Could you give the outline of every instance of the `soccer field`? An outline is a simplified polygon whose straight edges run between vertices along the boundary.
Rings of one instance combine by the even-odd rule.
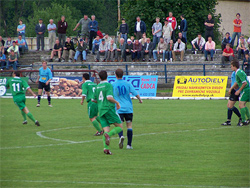
[[[24,188],[31,187],[65,187],[69,188],[78,187],[138,187],[145,188],[161,187],[216,188],[249,187],[250,173],[249,167],[250,163],[249,126],[237,127],[237,117],[233,114],[232,126],[224,127],[219,125],[226,120],[227,100],[145,100],[140,105],[137,100],[133,100],[134,110],[133,131],[134,129],[133,150],[119,149],[118,144],[118,135],[111,140],[110,149],[114,155],[108,156],[103,153],[102,137],[94,137],[95,130],[88,119],[86,105],[80,106],[80,100],[52,100],[53,108],[48,107],[46,98],[42,100],[40,108],[35,107],[37,100],[33,99],[27,99],[27,106],[34,116],[40,122],[41,126],[37,127],[28,119],[28,125],[22,125],[23,120],[20,111],[14,104],[12,99],[0,99],[1,113],[1,135],[0,142],[1,167],[0,187],[20,187]],[[126,128],[124,132],[126,136]]]

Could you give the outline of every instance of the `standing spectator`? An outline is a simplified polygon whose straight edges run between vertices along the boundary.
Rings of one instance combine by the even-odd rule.
[[[63,50],[64,48],[63,53],[63,55],[62,60],[63,58],[62,62],[64,62],[67,56],[68,58],[69,56],[69,61],[67,62],[72,62],[73,56],[75,51],[74,44],[71,40],[70,36],[69,38],[68,36],[65,43]]]
[[[0,36],[0,52],[4,53],[4,48],[5,42],[2,38],[2,36]]]
[[[222,64],[221,68],[225,68],[225,61],[227,61],[231,62],[232,61],[234,56],[234,52],[230,45],[230,43],[229,43],[225,46],[227,47],[223,50],[222,59]]]
[[[39,51],[40,47],[40,41],[41,43],[42,50],[44,50],[44,34],[46,30],[46,27],[43,23],[43,21],[40,17],[39,22],[40,23],[36,25],[35,30],[35,31],[37,35],[37,50],[35,51]]]
[[[214,26],[214,20],[212,19],[212,15],[210,14],[208,14],[208,18],[205,22],[204,25],[206,26],[205,35],[206,42],[207,40],[208,42],[208,38],[209,36],[212,37],[213,40],[214,38],[213,30]]]
[[[181,15],[180,18],[181,18],[180,31],[185,39],[187,40],[187,22],[184,15]]]
[[[126,44],[124,38],[120,38],[119,48],[117,48],[117,54],[116,59],[118,62],[118,56],[122,57],[120,58],[120,62],[121,62],[125,61],[125,57],[124,56]]]
[[[124,18],[122,18],[122,25],[121,23],[119,30],[121,39],[122,38],[124,38],[125,44],[127,41],[127,35],[129,32],[129,27],[127,23],[126,23]]]
[[[101,40],[103,37],[104,37],[102,33],[99,29],[99,27],[97,27],[98,31],[97,29],[97,37],[98,35]]]
[[[3,69],[6,65],[6,58],[5,54],[4,54],[0,52],[0,60],[1,66],[1,70],[3,70]]]
[[[115,43],[114,42],[113,38],[108,45],[108,55],[107,62],[109,62],[109,61],[113,62],[114,56],[118,56],[116,54],[116,48],[117,48]]]
[[[24,39],[22,39],[22,35],[19,35],[18,38],[17,42],[18,40],[18,44],[17,44],[19,48],[19,52],[22,56],[24,54],[25,50],[25,48],[26,44]]]
[[[86,43],[88,43],[89,35],[89,29],[88,27],[89,23],[91,20],[92,19],[88,18],[88,15],[84,15],[84,17],[80,20],[79,21],[73,30],[74,31],[77,29],[80,24],[81,24],[82,28],[81,26],[81,33],[82,39],[84,39]]]
[[[5,41],[4,50],[4,55],[6,53],[8,49],[12,44],[11,37],[8,37],[6,43]]]
[[[156,21],[153,25],[152,28],[153,39],[154,49],[156,46],[156,44],[158,44],[160,39],[162,35],[162,24],[159,22],[160,20],[159,16],[158,18],[157,16]]]
[[[65,16],[61,16],[61,20],[59,21],[58,22],[58,35],[59,41],[62,46],[64,46],[66,38],[66,32],[68,25],[66,21],[65,20]]]
[[[23,22],[20,18],[19,23],[19,25],[17,27],[18,37],[20,34],[25,41],[25,31],[26,27],[24,23],[23,25]]]
[[[107,58],[108,49],[108,45],[105,40],[106,39],[102,39],[102,41],[100,45],[99,44],[99,49],[97,53],[96,62],[99,62],[100,58],[100,55],[104,55],[104,59],[103,62],[105,62]]]
[[[50,22],[47,26],[48,33],[49,37],[49,47],[51,51],[52,49],[56,39],[56,26],[53,22],[53,19],[50,19],[49,22]]]
[[[53,58],[54,56],[58,56],[58,62],[62,61],[61,60],[62,48],[63,48],[58,39],[57,38],[54,46],[54,48],[51,53],[51,57],[49,62],[53,62]]]
[[[238,48],[237,46],[238,55],[238,59],[241,59],[241,54],[243,54],[244,56],[244,54],[249,52],[248,47],[246,40],[242,37],[241,36],[239,43]]]
[[[87,44],[85,43],[83,39],[80,39],[80,41],[77,47],[77,50],[74,57],[74,62],[76,62],[79,55],[82,54],[83,62],[86,62],[86,57],[87,53],[86,52],[87,48]]]
[[[212,41],[212,37],[210,36],[209,35],[208,40],[205,45],[205,61],[208,61],[207,55],[210,54],[211,57],[211,61],[213,61],[213,56],[215,52],[215,45],[216,45],[214,41]]]
[[[146,26],[145,22],[141,20],[139,16],[138,15],[136,19],[138,20],[135,22],[134,31],[134,35],[135,35],[137,40],[141,39],[143,34],[146,33]]]
[[[12,46],[8,48],[7,52],[10,53],[11,51],[12,49],[16,55],[17,53],[18,58],[20,56],[19,53],[19,48],[17,44],[16,46],[16,41],[13,41],[12,44]]]
[[[111,36],[110,38],[108,33],[106,33],[104,37],[106,45],[107,44],[108,45],[112,39]]]
[[[18,64],[17,59],[18,61],[17,54],[13,51],[15,50],[11,50],[8,61],[7,62],[7,67],[5,68],[9,69],[9,66],[12,66],[13,68],[13,70],[17,70],[17,62]]]
[[[173,29],[171,37],[174,43],[176,42],[175,33],[175,31],[177,27],[177,21],[175,17],[173,17],[173,13],[171,12],[169,12],[169,17],[168,17],[165,19],[169,22],[168,23],[172,28]]]
[[[143,46],[147,41],[146,33],[145,32],[142,36],[142,37],[139,41]]]
[[[133,44],[131,40],[132,39],[128,39],[125,47],[125,53],[124,54],[125,60],[126,62],[127,58],[126,59],[127,55],[131,55],[132,57]]]
[[[142,46],[141,57],[142,55],[142,61],[145,61],[145,55],[148,54],[149,56],[149,63],[151,60],[154,48],[154,44],[151,42],[150,38],[147,38],[147,42],[143,44],[145,45]]]
[[[164,25],[162,30],[163,34],[164,41],[165,41],[168,45],[171,39],[172,33],[173,30],[171,26],[168,22],[168,20],[165,20],[165,25]]]
[[[192,49],[192,53],[195,54],[195,50],[197,49],[198,51],[202,51],[203,54],[205,49],[205,44],[206,42],[204,38],[202,36],[200,32],[198,35],[198,37],[197,37],[193,40],[191,41]]]
[[[245,57],[243,61],[244,68],[245,72],[247,75],[248,76],[250,76],[250,60],[249,53],[245,53]]]
[[[166,53],[167,60],[168,62],[171,61],[172,63],[172,52],[174,47],[173,40],[170,40],[170,41],[167,48]]]
[[[236,16],[236,18],[233,22],[234,28],[232,36],[232,40],[231,44],[233,49],[234,45],[234,44],[236,36],[237,36],[237,46],[235,47],[238,47],[238,41],[241,35],[242,20],[240,18],[240,13],[237,13]]]
[[[89,22],[88,27],[90,34],[89,46],[89,50],[92,50],[92,42],[93,38],[95,38],[97,34],[98,23],[95,19],[95,15],[92,15],[91,17],[91,21]]]
[[[159,56],[161,53],[163,56],[163,61],[165,61],[165,55],[167,48],[167,44],[162,37],[161,39],[160,37],[160,42],[158,43],[157,50],[153,50],[154,63],[155,62],[156,62],[159,57],[158,58],[157,57],[157,53],[158,55]]]
[[[140,42],[139,44],[139,40],[135,40],[135,43],[133,45],[133,50],[131,50],[132,54],[132,61],[135,62],[135,58],[137,58],[136,62],[137,61],[138,62],[140,58],[141,54],[142,46]]]
[[[180,54],[180,58],[182,62],[183,61],[185,49],[185,45],[181,40],[181,38],[178,38],[177,42],[174,44],[174,48],[172,52],[173,57],[173,61],[176,61],[176,55],[179,54]]]
[[[97,37],[93,40],[92,53],[94,56],[95,54],[95,50],[99,51],[97,50],[99,50],[99,46],[101,42],[100,38],[98,37],[100,36],[95,36]]]
[[[221,45],[222,51],[225,49],[227,44],[230,43],[231,43],[231,39],[230,34],[231,33],[227,32],[225,37],[222,41]],[[231,47],[233,47],[232,45]]]

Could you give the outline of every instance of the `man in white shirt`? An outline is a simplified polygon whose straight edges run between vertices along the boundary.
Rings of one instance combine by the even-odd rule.
[[[176,61],[176,55],[179,54],[180,54],[181,63],[183,61],[185,49],[185,43],[182,42],[180,38],[178,38],[178,39],[174,46],[174,50],[172,51],[173,57],[173,61]]]
[[[54,43],[55,43],[56,37],[56,31],[57,27],[56,26],[53,22],[53,19],[50,19],[49,22],[50,22],[47,26],[48,33],[49,37],[49,47],[51,51],[52,51]]]
[[[199,37],[197,37],[193,40],[191,41],[192,49],[192,53],[195,54],[195,50],[197,49],[198,51],[202,51],[203,54],[205,49],[205,45],[206,41],[205,40],[199,32],[198,36]]]

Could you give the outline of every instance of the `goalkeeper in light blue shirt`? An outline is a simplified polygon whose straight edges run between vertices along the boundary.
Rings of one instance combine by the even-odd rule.
[[[139,95],[134,88],[132,84],[122,79],[123,75],[123,70],[121,69],[117,69],[115,73],[116,75],[117,81],[112,84],[113,86],[113,93],[115,100],[119,101],[121,108],[116,112],[118,113],[120,117],[122,122],[124,122],[124,118],[125,119],[127,127],[127,138],[128,140],[127,145],[127,149],[133,149],[132,146],[132,142],[133,132],[132,128],[133,112],[133,106],[131,98],[130,93],[138,98],[140,104],[142,101]],[[123,144],[124,140],[123,131],[119,133],[120,140],[119,143],[119,147],[123,149]]]

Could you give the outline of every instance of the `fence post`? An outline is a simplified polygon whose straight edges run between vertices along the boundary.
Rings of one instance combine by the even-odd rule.
[[[128,65],[126,63],[125,67],[126,71],[126,75],[128,75]]]
[[[206,73],[205,64],[203,64],[203,75],[206,76]]]
[[[88,64],[88,70],[91,70],[90,64]],[[89,76],[91,77],[91,72],[89,72]]]
[[[55,65],[51,64],[51,70],[53,70],[54,66]],[[54,77],[54,72],[52,72],[52,77]]]
[[[164,66],[165,79],[165,83],[167,83],[167,72],[166,63]]]

